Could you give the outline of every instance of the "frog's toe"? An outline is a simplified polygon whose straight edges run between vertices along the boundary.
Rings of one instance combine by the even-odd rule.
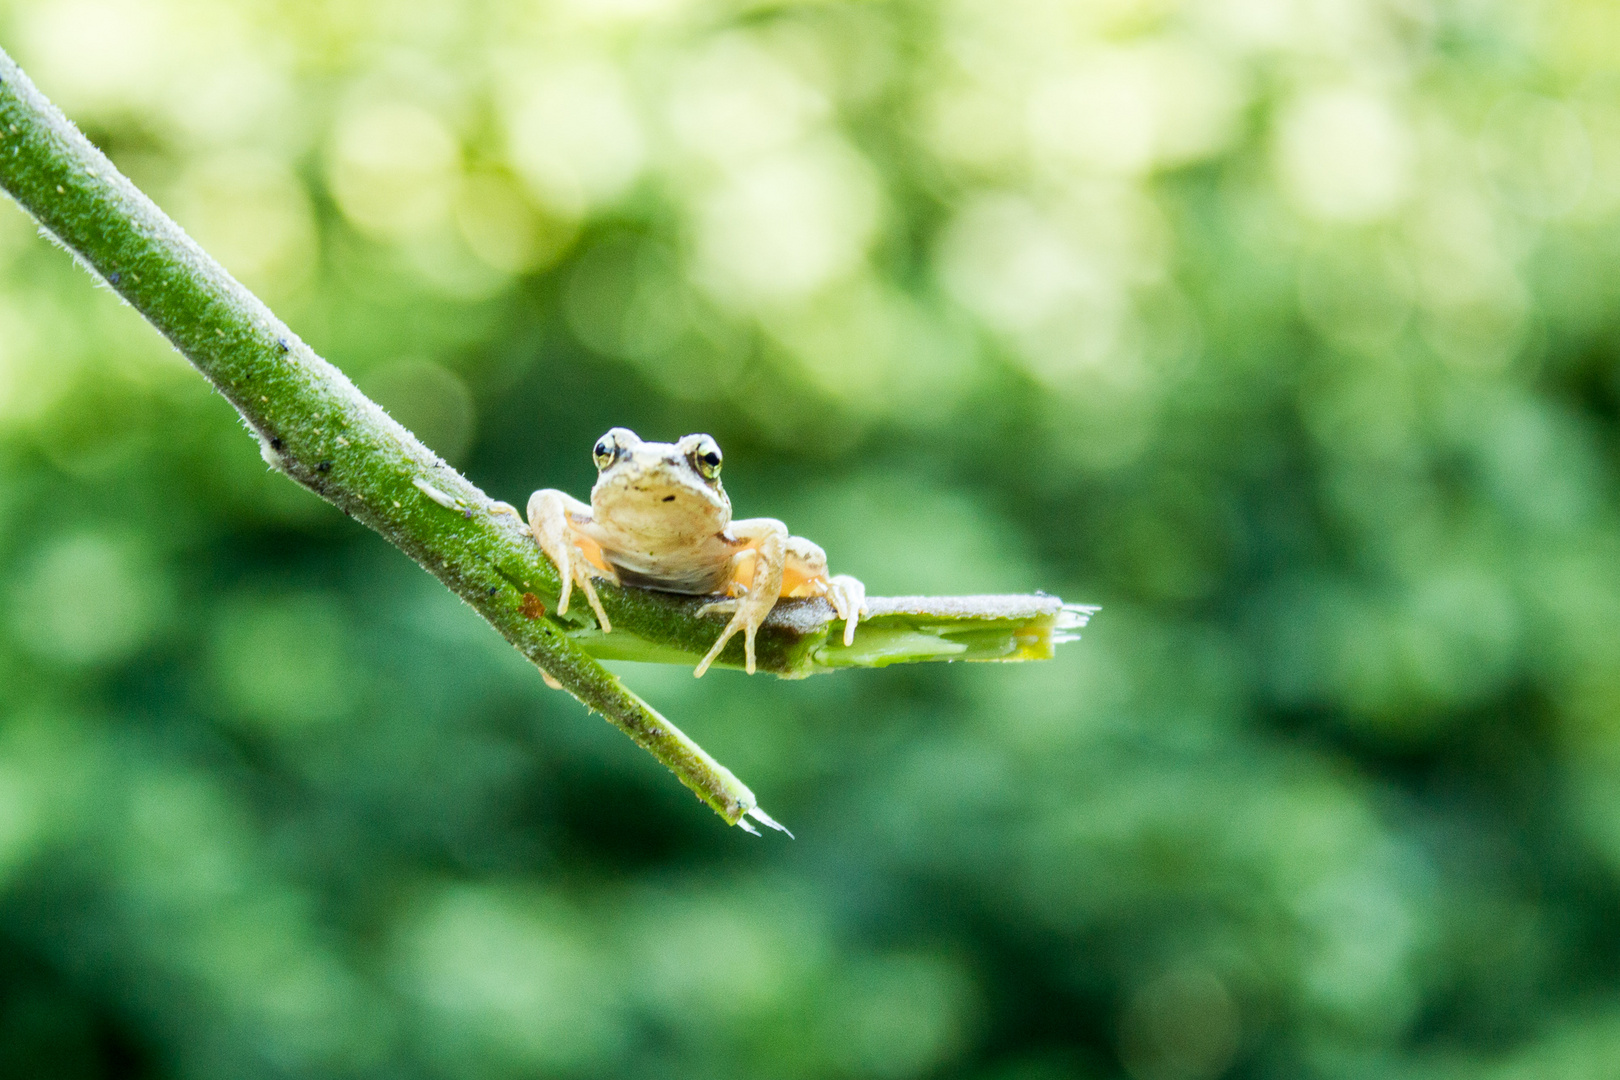
[[[561,616],[567,613],[571,597],[571,592],[573,584],[573,579],[571,575],[565,572],[561,576],[560,594],[556,612]]]
[[[735,633],[736,629],[735,620],[722,631],[722,632],[714,644],[694,669],[694,678],[701,678],[723,649],[726,644]]]
[[[740,629],[745,635],[745,667],[748,674],[754,674],[756,669],[755,636],[764,616],[757,611],[757,605],[749,606],[733,601],[722,601],[712,605],[706,605],[704,611],[718,608],[724,604],[729,604],[735,613],[716,641],[694,671],[694,677],[701,677],[718,656],[729,641]]]
[[[846,647],[852,646],[857,628],[861,619],[866,613],[864,584],[857,579],[846,575],[838,575],[829,579],[827,597],[840,618],[845,621],[843,642]]]
[[[598,622],[600,628],[603,633],[611,633],[612,626],[603,608],[589,573],[584,567],[577,567],[577,579]],[[559,606],[559,612],[565,610]]]

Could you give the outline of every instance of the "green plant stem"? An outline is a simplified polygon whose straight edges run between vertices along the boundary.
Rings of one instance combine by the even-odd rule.
[[[748,828],[747,816],[771,824],[746,786],[599,664],[594,656],[696,664],[725,623],[721,616],[698,617],[703,600],[605,584],[599,588],[615,632],[601,635],[583,603],[556,616],[559,577],[516,518],[494,512],[492,500],[358,391],[342,372],[316,354],[113,166],[35,86],[8,56],[0,50],[0,184],[44,229],[162,333],[241,414],[267,463],[383,536],[449,587],[554,681],[648,750],[727,821]],[[1088,611],[1045,597],[871,600],[871,617],[847,648],[830,606],[819,600],[780,603],[758,635],[760,668],[789,678],[844,667],[945,659],[1021,659],[1047,656],[1066,627],[1082,624]],[[730,643],[719,664],[741,666],[741,638]]]
[[[268,463],[384,536],[461,597],[536,665],[588,707],[599,712],[662,762],[727,821],[737,824],[758,807],[750,790],[568,638],[565,624],[537,614],[524,592],[556,597],[557,573],[517,523],[487,513],[491,500],[358,391],[343,373],[317,355],[133,185],[42,95],[4,52],[0,50],[0,185],[45,229],[146,318],[232,403],[252,430]]]

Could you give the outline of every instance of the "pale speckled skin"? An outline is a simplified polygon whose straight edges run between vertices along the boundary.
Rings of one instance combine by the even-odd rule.
[[[557,565],[563,581],[558,611],[566,614],[572,586],[579,584],[605,633],[612,630],[591,581],[593,575],[632,585],[694,595],[722,594],[728,597],[703,609],[736,613],[694,673],[701,676],[735,632],[744,631],[747,671],[755,670],[754,640],[757,628],[781,596],[826,596],[845,623],[844,643],[850,644],[865,607],[865,587],[851,576],[828,576],[825,553],[811,541],[790,535],[782,522],[766,518],[732,520],[730,502],[719,479],[720,449],[708,435],[689,435],[674,444],[643,441],[627,428],[613,428],[597,444],[598,477],[588,505],[554,488],[535,491],[528,503],[528,524],[541,548]]]

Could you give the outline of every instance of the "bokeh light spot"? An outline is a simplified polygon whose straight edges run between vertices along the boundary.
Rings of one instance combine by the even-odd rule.
[[[976,1005],[976,989],[964,971],[943,956],[926,954],[875,956],[856,964],[833,984],[826,1003],[829,1047],[836,1062],[851,1074],[890,1078],[921,1076],[962,1050],[971,1037]]]
[[[728,35],[716,41],[686,64],[675,79],[667,105],[670,131],[685,150],[719,166],[735,165],[796,144],[827,116],[830,106],[824,95],[759,43],[741,35]]]
[[[436,1054],[455,1076],[521,1076],[574,1070],[609,1058],[623,1037],[614,1014],[614,999],[595,955],[582,939],[576,919],[556,906],[485,887],[451,887],[425,900],[400,924],[396,941],[397,969],[401,988],[425,1008],[435,1034]]]
[[[1118,384],[1138,384],[1147,373],[1140,363],[1136,324],[1126,286],[1109,262],[1072,240],[1064,226],[1026,200],[1010,196],[986,196],[963,207],[946,232],[938,258],[944,283],[953,295],[1012,340],[1031,373],[1050,386],[1070,387],[1094,378]]]
[[[1191,968],[1168,973],[1138,988],[1130,998],[1120,1022],[1120,1055],[1132,1080],[1210,1080],[1223,1074],[1238,1049],[1241,1033],[1239,1010],[1230,992],[1216,975],[1204,968]]]
[[[1369,92],[1353,89],[1311,91],[1289,105],[1281,115],[1277,132],[1276,161],[1284,189],[1304,214],[1327,221],[1364,222],[1381,219],[1392,213],[1409,194],[1413,178],[1415,149],[1406,123],[1390,102]]]
[[[827,138],[795,150],[767,157],[738,170],[701,202],[697,221],[696,276],[721,303],[768,307],[802,298],[854,269],[864,257],[879,220],[881,197],[875,175],[866,160],[839,139]]]
[[[645,165],[646,149],[640,119],[620,73],[613,65],[581,61],[564,64],[550,64],[513,86],[503,111],[511,163],[539,199],[557,215],[574,218],[595,207],[610,203],[627,191]]]
[[[302,184],[285,164],[262,153],[232,152],[194,161],[181,178],[173,213],[183,226],[240,281],[272,297],[287,296],[309,282],[315,273],[317,241],[310,202]]]
[[[107,113],[144,98],[149,101],[172,54],[166,45],[184,39],[169,19],[165,6],[131,0],[63,0],[55,2],[20,5],[20,38],[25,56],[35,75],[50,84],[52,96],[65,108]]]
[[[211,661],[215,682],[232,719],[275,734],[294,733],[346,717],[361,698],[365,682],[351,652],[349,623],[333,600],[315,592],[241,597],[221,607],[212,630]]]
[[[75,665],[113,662],[132,655],[153,636],[171,613],[173,602],[167,573],[139,541],[93,532],[78,532],[52,539],[26,563],[14,583],[8,621],[13,637],[24,650],[55,661]]]
[[[528,273],[550,267],[568,251],[577,233],[575,223],[538,212],[515,183],[501,173],[477,173],[467,177],[458,192],[454,209],[456,223],[463,239],[476,255],[494,269],[510,274]]]
[[[1051,166],[1081,166],[1112,174],[1137,175],[1157,167],[1186,163],[1219,150],[1234,134],[1237,109],[1242,103],[1233,75],[1207,52],[1181,44],[1156,42],[1150,45],[1103,50],[1038,86],[1029,100],[1029,131],[1033,149]]]
[[[397,240],[420,235],[445,222],[459,179],[460,149],[454,136],[438,118],[424,108],[404,102],[359,102],[342,113],[332,133],[327,175],[332,194],[347,217],[361,230],[383,239]]]
[[[1557,218],[1573,210],[1584,196],[1592,177],[1592,146],[1580,117],[1563,102],[1539,96],[1519,94],[1510,96],[1492,108],[1480,137],[1480,162],[1507,201],[1522,212],[1537,218]]]

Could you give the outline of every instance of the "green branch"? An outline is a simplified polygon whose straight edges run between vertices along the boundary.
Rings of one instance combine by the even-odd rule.
[[[233,404],[258,438],[264,461],[382,535],[449,587],[548,676],[655,756],[726,820],[752,830],[747,817],[775,826],[742,783],[599,664],[594,657],[696,664],[725,624],[721,616],[697,617],[700,599],[603,584],[599,591],[615,631],[602,635],[582,603],[561,618],[553,612],[560,588],[556,571],[515,518],[492,512],[493,501],[359,392],[346,375],[316,354],[115,168],[33,85],[4,51],[0,51],[0,184],[37,222],[152,324]],[[846,667],[932,660],[1042,658],[1093,610],[1034,597],[870,599],[870,617],[847,648],[831,607],[821,600],[784,601],[772,612],[757,640],[759,667],[789,678]],[[718,659],[723,666],[742,665],[740,637]]]

